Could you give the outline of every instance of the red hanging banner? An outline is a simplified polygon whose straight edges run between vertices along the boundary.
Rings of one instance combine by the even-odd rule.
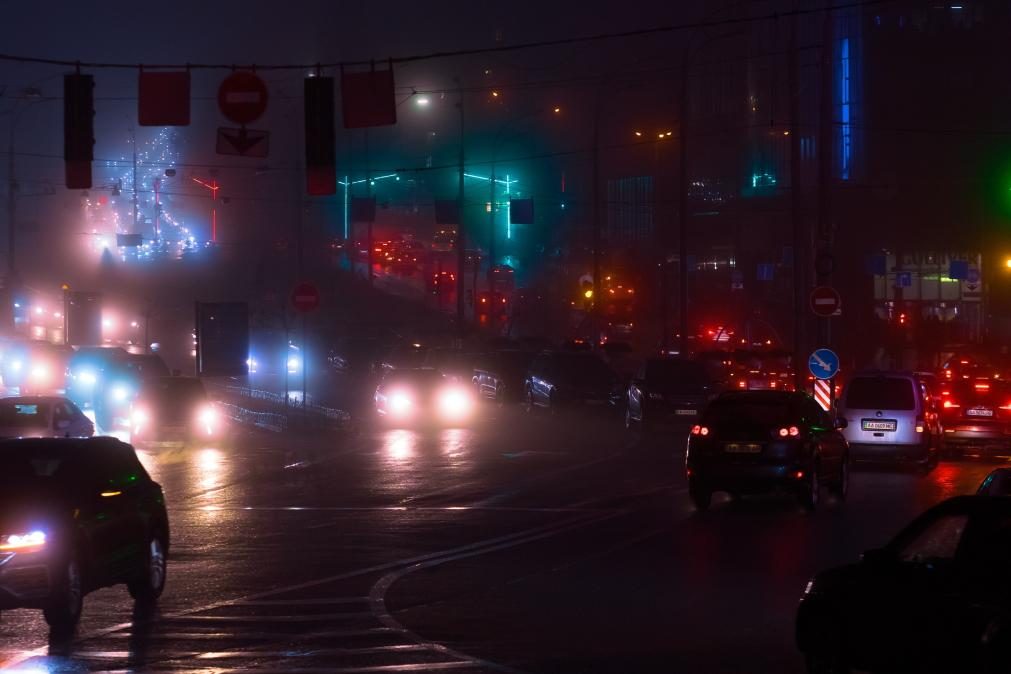
[[[138,125],[143,126],[186,126],[190,124],[190,75],[189,71],[167,72],[157,71],[149,72],[141,71],[139,75],[138,90]]]

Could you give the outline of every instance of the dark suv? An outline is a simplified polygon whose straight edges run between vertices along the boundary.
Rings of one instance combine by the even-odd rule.
[[[0,610],[19,608],[40,608],[53,629],[71,629],[79,619],[85,594],[108,585],[125,584],[137,602],[154,602],[164,588],[169,541],[169,528],[162,488],[149,477],[131,446],[112,438],[85,439],[31,439],[0,442]]]

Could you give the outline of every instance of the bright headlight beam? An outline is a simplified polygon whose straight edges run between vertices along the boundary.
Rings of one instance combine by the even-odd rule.
[[[0,551],[23,551],[44,546],[46,542],[46,533],[37,530],[28,533],[0,536]]]

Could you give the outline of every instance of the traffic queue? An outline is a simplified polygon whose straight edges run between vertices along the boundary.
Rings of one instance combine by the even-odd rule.
[[[0,355],[0,375],[8,396],[0,398],[0,611],[24,608],[41,610],[54,635],[71,634],[81,617],[85,595],[101,588],[124,584],[139,609],[151,611],[165,587],[170,541],[170,529],[163,491],[142,466],[134,447],[114,437],[97,436],[96,428],[109,432],[134,423],[141,403],[148,404],[145,391],[169,381],[176,385],[200,380],[171,376],[161,359],[147,354],[134,355],[116,347],[71,349],[38,342],[5,342]]]

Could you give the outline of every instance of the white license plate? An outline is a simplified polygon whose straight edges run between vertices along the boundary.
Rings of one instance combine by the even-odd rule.
[[[696,409],[677,409],[675,412],[676,415],[681,416],[696,416],[698,412]]]
[[[896,431],[897,427],[897,420],[871,420],[865,419],[861,421],[861,429],[867,431]]]
[[[762,448],[760,444],[744,443],[728,443],[724,445],[725,452],[730,453],[747,453],[752,454],[761,452]]]
[[[992,417],[994,414],[993,410],[989,408],[976,407],[974,408],[970,408],[966,410],[966,416],[987,417]]]

